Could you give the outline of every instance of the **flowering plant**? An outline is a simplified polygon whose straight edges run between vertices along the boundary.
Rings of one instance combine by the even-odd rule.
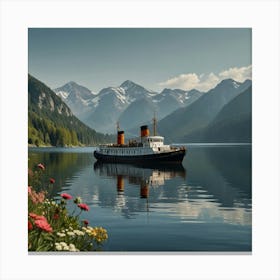
[[[70,194],[64,193],[60,194],[60,199],[56,200],[52,199],[46,199],[46,191],[35,191],[32,186],[28,186],[28,251],[69,251],[73,252],[82,251],[93,251],[100,250],[103,243],[108,239],[108,235],[106,229],[99,227],[90,227],[88,220],[79,221],[79,217],[82,211],[89,211],[89,206],[83,202],[79,196],[73,200],[76,209],[81,209],[78,215],[74,216],[75,208],[71,216],[68,212],[66,207],[68,202],[73,198]],[[41,172],[45,171],[45,167],[42,163],[37,165]],[[52,183],[54,183],[56,179],[51,178]],[[38,179],[36,176],[36,183]]]

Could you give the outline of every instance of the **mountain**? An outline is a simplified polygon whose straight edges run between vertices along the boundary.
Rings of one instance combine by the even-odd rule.
[[[163,135],[167,135],[166,139],[171,142],[176,141],[181,141],[188,135],[196,135],[199,137],[202,130],[213,121],[223,107],[247,88],[251,85],[251,81],[247,80],[242,84],[231,79],[227,79],[220,82],[217,86],[201,96],[201,97],[185,108],[178,109],[163,119],[158,124],[158,131]]]
[[[91,111],[93,106],[92,100],[95,96],[96,95],[87,88],[76,83],[72,81],[67,83],[61,87],[54,89],[54,92],[68,105],[75,116],[82,120],[87,117],[87,114]]]
[[[46,85],[32,76],[28,74],[28,144],[43,145],[63,146],[67,145],[94,144],[102,142],[107,142],[113,139],[109,136],[98,133],[84,124],[74,116],[70,108]]]
[[[149,90],[129,80],[127,80],[118,87],[109,87],[102,89],[99,93],[94,95],[90,90],[78,85],[74,82],[70,82],[63,86],[54,90],[65,102],[71,109],[75,115],[89,126],[97,130],[108,133],[114,132],[116,127],[116,122],[119,121],[121,126],[125,129],[133,128],[140,125],[143,121],[150,120],[150,117],[156,112],[158,119],[163,118],[178,108],[189,105],[203,94],[195,90],[190,91],[165,89],[160,93]],[[141,108],[145,111],[150,110],[147,116],[141,113]],[[145,109],[143,105],[149,106]]]
[[[250,86],[249,88],[236,97],[230,102],[226,105],[223,108],[212,122],[208,126],[204,133],[203,140],[207,142],[252,142],[252,87]]]
[[[137,127],[151,121],[153,117],[155,109],[155,107],[151,100],[147,98],[142,98],[130,104],[121,115],[119,119],[119,122],[121,126],[122,129],[123,127],[126,131],[132,128]]]
[[[160,93],[149,90],[129,80],[127,80],[118,87],[110,87],[102,89],[99,93],[93,96],[89,94],[82,98],[78,91],[79,90],[71,91],[70,90],[73,86],[70,87],[68,84],[76,84],[72,82],[67,84],[64,86],[55,90],[58,95],[62,97],[78,118],[84,122],[89,126],[97,130],[108,133],[114,132],[116,127],[116,123],[118,120],[124,129],[129,129],[137,126],[149,119],[156,112],[158,119],[162,118],[166,116],[170,113],[179,108],[190,104],[202,95],[202,93],[194,90],[189,92],[178,89],[173,90],[169,89],[165,89]],[[150,110],[149,117],[141,114],[141,106],[144,111]],[[143,109],[143,103],[149,107]],[[131,112],[134,112],[135,108],[137,109],[132,117]],[[87,89],[87,94],[91,91]],[[74,89],[78,89],[76,85]],[[77,95],[76,99],[73,95]]]
[[[85,121],[89,126],[101,131],[108,133],[113,133],[116,129],[116,124],[118,120],[123,128],[127,129],[126,124],[124,125],[121,121],[126,119],[126,115],[125,110],[131,105],[135,102],[137,102],[143,98],[151,99],[156,93],[152,92],[137,84],[129,80],[127,80],[118,87],[110,87],[102,89],[92,101],[94,103],[94,107],[91,112],[85,120]],[[128,119],[132,117],[130,115]],[[124,117],[122,115],[124,112]]]
[[[128,106],[128,102],[124,91],[120,88],[115,88],[109,87],[111,88],[106,88],[101,90],[97,97],[94,99],[95,105],[94,109],[90,113],[85,121],[90,127],[94,127],[98,130],[109,133],[110,132],[114,133],[116,130],[116,123],[122,111]]]

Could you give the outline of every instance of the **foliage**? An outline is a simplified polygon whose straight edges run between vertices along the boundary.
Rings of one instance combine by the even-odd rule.
[[[94,145],[98,143],[111,142],[112,136],[99,133],[87,126],[74,116],[69,108],[51,89],[41,82],[30,75],[28,75],[28,143],[37,146],[45,145],[60,146],[65,146],[90,145]]]
[[[28,251],[69,251],[73,252],[84,251],[92,251],[101,250],[103,242],[108,239],[107,231],[101,227],[91,227],[87,220],[80,221],[79,217],[82,211],[90,211],[89,206],[82,202],[82,198],[78,197],[73,200],[72,195],[63,192],[60,196],[61,198],[57,200],[51,199],[46,199],[46,191],[37,191],[30,186],[28,188]],[[43,164],[37,164],[37,170],[29,171],[30,182],[37,184],[44,172],[45,168]],[[67,204],[70,200],[74,204],[75,208],[71,215],[68,213]],[[50,178],[49,180],[50,184],[54,184],[56,179]]]

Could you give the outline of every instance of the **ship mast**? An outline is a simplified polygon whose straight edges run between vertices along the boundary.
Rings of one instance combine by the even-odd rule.
[[[155,115],[155,111],[154,113],[153,124],[153,135],[156,136],[156,124],[157,120]]]

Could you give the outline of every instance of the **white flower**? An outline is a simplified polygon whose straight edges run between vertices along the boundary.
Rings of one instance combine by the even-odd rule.
[[[85,235],[83,234],[85,233],[79,230],[75,230],[73,231],[76,235],[81,236]]]
[[[64,242],[60,242],[60,245],[63,246],[69,246]]]
[[[67,245],[65,246],[63,246],[63,250],[65,251],[69,251],[69,246]]]
[[[67,235],[71,236],[75,236],[75,233],[73,232],[69,232],[68,230]]]
[[[56,250],[61,251],[62,250],[62,246],[61,245],[56,243]]]

